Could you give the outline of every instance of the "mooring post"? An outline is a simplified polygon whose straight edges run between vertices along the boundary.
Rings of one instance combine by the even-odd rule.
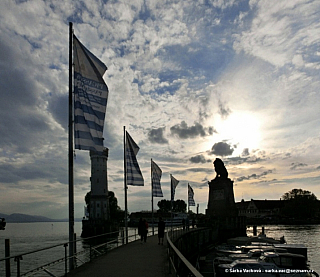
[[[257,236],[257,226],[253,226],[253,236]]]
[[[10,257],[10,239],[5,239],[5,258]],[[10,265],[10,259],[6,259],[5,263],[6,273],[6,277],[10,277],[11,276]]]

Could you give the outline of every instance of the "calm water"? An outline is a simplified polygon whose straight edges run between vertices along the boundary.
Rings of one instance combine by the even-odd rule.
[[[6,229],[0,232],[0,259],[5,257],[5,239],[10,239],[11,251],[11,255],[19,254],[54,245],[68,241],[68,222],[58,222],[56,223],[8,223]],[[310,263],[310,268],[319,273],[320,269],[320,225],[294,226],[279,225],[277,226],[265,226],[265,233],[270,237],[279,238],[284,234],[287,243],[294,243],[305,244],[308,248],[308,256]],[[64,246],[59,247],[35,254],[25,256],[21,262],[21,267],[22,273],[35,264],[43,264],[49,260],[56,259],[64,257]],[[64,269],[63,264],[48,269],[56,274],[63,275]],[[81,222],[75,222],[75,232],[80,238],[81,230]],[[0,276],[5,276],[4,262],[0,262]],[[15,276],[16,268],[16,263],[11,260],[12,276]],[[77,251],[83,250],[87,246],[79,242],[77,245]],[[43,273],[35,276],[49,276]],[[248,228],[248,236],[253,231]],[[135,233],[132,229],[129,235]]]

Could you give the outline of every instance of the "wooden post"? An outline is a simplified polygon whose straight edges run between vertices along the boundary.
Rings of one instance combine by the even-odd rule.
[[[10,239],[5,239],[5,257],[10,257]],[[10,277],[11,276],[10,267],[10,259],[7,259],[5,262],[6,273],[6,277]]]

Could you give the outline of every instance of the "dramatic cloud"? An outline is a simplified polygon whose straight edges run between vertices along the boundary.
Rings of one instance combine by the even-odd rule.
[[[210,162],[210,160],[206,160],[204,156],[202,155],[197,155],[195,156],[190,158],[190,162],[195,163],[205,163]]]
[[[223,142],[218,142],[213,145],[211,150],[210,153],[211,155],[222,156],[227,156],[232,155],[233,151],[234,153],[234,148],[230,147],[232,146],[227,143]]]
[[[212,135],[215,131],[213,127],[205,128],[199,123],[196,122],[193,126],[188,127],[187,123],[184,121],[183,121],[179,124],[175,125],[170,128],[171,133],[174,135],[178,135],[179,138],[184,139],[190,138],[194,138],[198,136],[204,137],[208,135]]]
[[[168,144],[168,140],[164,138],[163,133],[165,129],[166,128],[159,128],[157,129],[153,129],[148,132],[148,138],[150,142],[155,143],[164,144]]]
[[[85,1],[1,0],[0,5],[0,119],[0,213],[22,212],[64,218],[68,215],[67,202],[68,172],[68,74],[69,60],[68,43],[69,21],[73,22],[74,33],[84,45],[109,68],[103,77],[109,88],[109,93],[104,130],[104,145],[109,148],[108,167],[109,189],[115,192],[119,205],[123,210],[123,125],[140,147],[137,158],[145,180],[145,186],[128,190],[130,212],[150,209],[150,158],[154,158],[164,173],[162,177],[164,197],[170,199],[170,174],[175,173],[183,189],[188,182],[195,184],[195,199],[203,213],[207,206],[208,188],[206,181],[215,177],[212,162],[207,160],[209,155],[222,157],[232,178],[240,175],[241,186],[235,186],[236,201],[244,194],[250,200],[252,183],[266,182],[272,176],[272,190],[267,191],[260,187],[255,191],[255,198],[270,197],[276,199],[291,188],[304,186],[320,198],[319,167],[320,139],[319,135],[320,113],[320,86],[319,19],[320,1],[277,1],[264,0],[210,1],[171,1],[105,1],[89,0]],[[75,150],[75,215],[82,218],[85,193],[90,190],[90,152]],[[186,192],[177,186],[177,197],[185,200]],[[272,165],[272,174],[266,171]],[[263,170],[271,175],[263,175]]]

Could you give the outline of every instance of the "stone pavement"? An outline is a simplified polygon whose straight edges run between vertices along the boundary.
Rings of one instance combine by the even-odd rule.
[[[158,238],[156,234],[155,236],[149,236],[146,243],[141,244],[140,240],[135,241],[112,250],[106,254],[95,259],[88,263],[81,266],[71,272],[66,276],[89,277],[131,277],[129,276],[135,277],[139,276],[148,277],[158,277],[171,276],[168,272],[168,264],[166,250],[166,238],[163,245],[158,245]]]

